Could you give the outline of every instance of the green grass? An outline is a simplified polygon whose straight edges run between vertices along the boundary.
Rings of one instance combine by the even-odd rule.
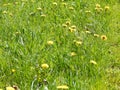
[[[4,88],[8,86],[12,86],[14,85],[18,86],[22,90],[31,90],[32,84],[34,81],[33,90],[40,86],[40,90],[44,90],[44,86],[47,86],[49,90],[57,90],[56,86],[63,85],[67,85],[70,90],[119,90],[120,88],[120,54],[119,56],[120,50],[120,17],[119,12],[120,4],[119,6],[120,1],[118,0],[67,0],[61,1],[63,0],[5,0],[0,2],[0,88]],[[42,69],[41,64],[45,63],[49,65],[49,68],[46,69]],[[95,8],[97,3],[100,4],[100,8],[102,8],[99,13]],[[73,25],[77,27],[72,33],[69,29]],[[102,40],[101,37],[103,35],[107,36],[107,40]],[[53,45],[48,45],[47,41],[53,41]],[[111,7],[107,10],[104,9],[105,5]],[[75,52],[76,56],[71,56],[71,52]],[[63,26],[67,22],[71,23],[65,27]],[[90,63],[91,60],[95,61],[97,64]],[[98,34],[100,36],[95,38],[94,34]],[[41,10],[36,9],[40,6]],[[83,43],[78,45],[78,42]]]

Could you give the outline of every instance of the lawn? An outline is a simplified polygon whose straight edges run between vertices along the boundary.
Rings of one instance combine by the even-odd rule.
[[[62,90],[116,90],[120,90],[120,9],[120,0],[0,0],[0,90]]]

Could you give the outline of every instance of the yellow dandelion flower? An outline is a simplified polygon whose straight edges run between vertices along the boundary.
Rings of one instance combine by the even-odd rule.
[[[65,89],[65,90],[70,88],[66,85],[60,85],[62,86],[57,86],[57,89],[61,89],[61,90]]]
[[[57,6],[57,3],[55,2],[51,3],[56,6]]]
[[[43,9],[40,7],[38,7],[37,10],[41,11]]]
[[[69,28],[70,33],[71,32],[75,32],[77,30],[70,27]]]
[[[85,13],[92,13],[90,12],[92,11],[89,10],[85,11]]]
[[[100,4],[96,4],[96,8],[100,8],[101,7]]]
[[[15,72],[17,71],[14,69],[11,70],[13,74]]]
[[[99,35],[98,34],[94,34],[95,37],[99,37]]]
[[[86,33],[91,34],[91,32],[87,30],[86,32],[85,30]]]
[[[44,14],[42,14],[41,17],[46,17],[46,15]]]
[[[49,65],[45,63],[46,64],[42,64],[41,66],[44,70],[45,69],[49,68]]]
[[[53,45],[55,43],[52,41],[47,41],[48,46],[49,45]]]
[[[107,40],[107,36],[105,35],[101,35],[101,39],[103,40]]]
[[[70,10],[74,10],[74,8],[73,7],[69,7]]]
[[[68,26],[72,23],[70,21],[66,21],[66,25]]]
[[[2,89],[0,89],[0,90],[4,90]]]
[[[96,61],[92,60],[90,60],[90,63],[96,65],[97,65]]]
[[[76,41],[76,45],[81,45],[82,43],[82,41]]]
[[[62,24],[62,25],[65,29],[67,26],[66,24]]]
[[[67,6],[67,3],[64,3],[63,1],[62,5]]]
[[[70,56],[76,56],[76,53],[75,52],[71,52]]]
[[[4,14],[5,14],[9,13],[6,11],[1,12]]]
[[[6,87],[6,90],[16,90],[12,87]]]
[[[109,6],[105,6],[104,10],[105,8],[105,11],[109,10],[110,7]]]
[[[74,25],[71,26],[72,29],[76,29],[76,26]]]
[[[8,14],[12,17],[14,15],[11,13]]]
[[[103,9],[101,8],[95,8],[96,11],[99,12],[103,11]]]

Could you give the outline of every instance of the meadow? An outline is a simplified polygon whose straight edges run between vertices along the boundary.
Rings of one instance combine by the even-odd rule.
[[[120,9],[120,0],[0,0],[0,90],[68,90],[66,89],[73,90],[120,90]]]

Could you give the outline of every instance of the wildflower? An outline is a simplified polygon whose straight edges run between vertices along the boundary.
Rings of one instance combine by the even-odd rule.
[[[57,86],[57,89],[63,89],[61,90],[65,89],[69,89],[70,88],[66,85],[60,85],[62,86]]]
[[[96,8],[100,8],[101,7],[100,4],[96,4]]]
[[[76,56],[76,53],[75,52],[71,52],[70,56]]]
[[[91,64],[97,65],[97,63],[95,61],[91,60],[90,61]]]
[[[74,25],[70,27],[73,29],[76,29],[76,26]]]
[[[66,24],[62,24],[62,25],[65,29],[67,26]]]
[[[76,43],[75,41],[76,45],[81,45],[82,43],[82,41],[76,41]]]
[[[87,11],[84,12],[86,13],[91,13],[91,11],[89,10]]]
[[[43,64],[40,66],[44,69],[50,68],[49,67],[49,65],[47,64]]]
[[[38,7],[37,10],[41,11],[43,9],[40,7]]]
[[[62,3],[62,5],[67,6],[67,3]]]
[[[107,36],[105,35],[101,35],[101,39],[103,40],[107,40]]]
[[[46,17],[46,15],[44,14],[42,14],[41,17]]]
[[[52,41],[47,41],[48,46],[49,45],[53,45],[54,42]]]
[[[70,27],[69,28],[70,32],[75,32],[77,30]]]
[[[68,26],[72,23],[70,21],[66,21],[66,25]]]
[[[7,14],[7,11],[4,11],[1,13],[6,14]]]
[[[13,74],[15,72],[17,71],[14,69],[11,70]]]
[[[12,17],[14,15],[11,13],[8,14]]]
[[[53,5],[57,6],[57,3],[55,2],[53,2]]]
[[[95,37],[99,37],[99,35],[98,34],[94,34]]]
[[[104,10],[105,8],[105,11],[109,10],[109,6],[105,6]]]
[[[6,87],[6,90],[16,90],[12,87]]]
[[[86,33],[91,34],[91,32],[87,30],[86,32],[85,30]]]
[[[74,10],[74,8],[73,7],[69,7],[70,10]]]

